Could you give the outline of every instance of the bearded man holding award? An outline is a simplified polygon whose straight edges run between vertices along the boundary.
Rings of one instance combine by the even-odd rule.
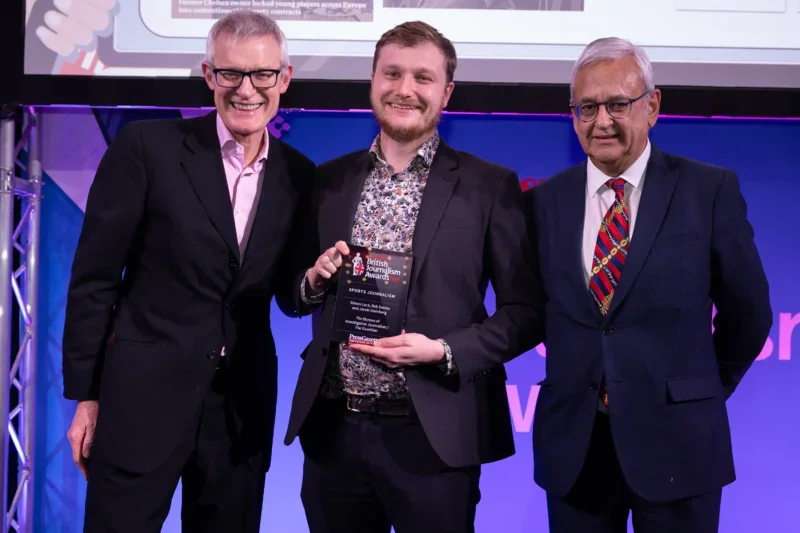
[[[397,533],[463,533],[473,531],[481,464],[503,459],[515,453],[505,383],[504,363],[534,347],[542,340],[541,301],[520,186],[515,172],[450,147],[438,135],[437,124],[452,92],[456,58],[454,46],[434,28],[422,22],[408,22],[387,31],[375,47],[370,100],[381,131],[369,149],[343,156],[319,166],[308,217],[307,270],[297,275],[297,312],[313,315],[313,339],[305,351],[285,441],[288,446],[298,435],[305,454],[302,497],[311,532],[388,533],[393,526]],[[496,296],[496,312],[489,316],[483,301],[490,281]]]

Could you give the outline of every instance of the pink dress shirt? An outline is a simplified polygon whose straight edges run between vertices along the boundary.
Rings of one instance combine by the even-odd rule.
[[[245,167],[244,154],[244,148],[235,140],[218,114],[216,123],[225,173],[233,210],[235,224],[240,253],[240,262],[244,255],[257,205],[258,193],[260,189],[262,171],[266,162],[269,144],[269,136],[266,130],[262,150],[252,164]]]
[[[235,140],[219,115],[217,115],[216,124],[226,178],[232,206],[239,249],[239,259],[240,265],[245,252],[257,206],[257,200],[261,187],[262,171],[266,162],[269,144],[269,136],[266,130],[262,149],[253,163],[245,167],[244,154],[244,147]],[[223,345],[221,356],[226,357],[226,350]]]

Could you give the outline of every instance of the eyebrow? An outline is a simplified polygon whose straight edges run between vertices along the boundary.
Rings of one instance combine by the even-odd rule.
[[[632,99],[632,97],[620,94],[617,94],[605,99],[608,101],[612,101],[618,99]],[[588,98],[584,98],[577,101],[579,102],[586,103],[595,103],[601,100],[598,99]]]
[[[410,69],[416,74],[425,74],[435,76],[435,72],[427,68],[423,67],[422,68]],[[389,69],[398,70],[403,70],[402,68],[396,65],[389,64],[391,65],[385,65],[384,70],[391,70]]]
[[[232,67],[214,67],[218,70],[224,70],[242,72],[255,72],[267,70],[268,71],[277,70],[281,70],[281,66],[275,67],[258,67],[254,69],[248,70]]]

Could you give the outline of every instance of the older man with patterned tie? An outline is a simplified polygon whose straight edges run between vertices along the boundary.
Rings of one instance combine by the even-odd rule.
[[[647,135],[657,120],[661,98],[648,57],[642,49],[622,39],[608,38],[592,42],[574,66],[571,93],[574,128],[589,159],[560,173],[528,191],[541,274],[547,295],[546,332],[546,377],[541,385],[534,418],[534,480],[546,490],[551,533],[625,533],[630,512],[636,533],[714,533],[718,528],[722,487],[735,480],[730,431],[725,404],[766,341],[772,322],[768,286],[735,172],[664,153],[650,142]],[[712,334],[712,304],[718,309]]]

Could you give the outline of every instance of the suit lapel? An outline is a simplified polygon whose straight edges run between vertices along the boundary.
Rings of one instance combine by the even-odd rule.
[[[417,218],[412,244],[413,251],[412,284],[424,261],[447,203],[458,180],[456,153],[441,140],[440,145],[434,158]],[[328,238],[321,243],[323,247],[332,246],[337,240],[352,241],[352,231],[358,206],[365,181],[371,169],[371,157],[368,151],[361,154],[350,171],[345,174],[339,187],[339,194],[326,197],[326,207],[320,219],[332,221],[329,228]]]
[[[642,194],[637,213],[633,235],[630,242],[628,256],[625,263],[619,283],[615,291],[607,317],[611,317],[624,301],[640,272],[651,249],[671,201],[679,176],[669,165],[665,154],[653,146],[650,159],[647,166]]]
[[[583,260],[583,235],[586,201],[586,162],[584,161],[573,170],[567,177],[563,193],[558,194],[556,202],[558,217],[563,222],[556,227],[563,227],[563,237],[567,252],[565,268],[576,300],[594,319],[601,316],[589,292]],[[561,241],[561,236],[556,236],[555,243]]]
[[[245,273],[252,267],[254,255],[270,253],[262,247],[274,241],[268,238],[269,233],[278,231],[284,223],[285,211],[293,207],[296,201],[295,194],[288,168],[277,141],[274,137],[270,137],[268,151],[263,172],[257,206],[244,256],[241,261],[241,270],[238,279],[245,279]]]
[[[339,188],[339,194],[327,197],[328,214],[320,219],[332,221],[330,229],[330,238],[322,243],[323,249],[334,245],[336,241],[341,240],[352,244],[352,234],[357,210],[363,188],[371,168],[371,157],[367,151],[360,155],[349,171],[343,176]]]
[[[234,257],[239,258],[239,250],[232,208],[216,130],[216,112],[197,120],[197,127],[187,135],[181,157],[181,163],[194,190],[214,226],[221,235]]]
[[[446,206],[458,181],[458,175],[456,171],[458,167],[457,156],[454,150],[440,140],[440,144],[434,157],[417,217],[412,243],[413,259],[411,284],[412,288],[421,269]]]

